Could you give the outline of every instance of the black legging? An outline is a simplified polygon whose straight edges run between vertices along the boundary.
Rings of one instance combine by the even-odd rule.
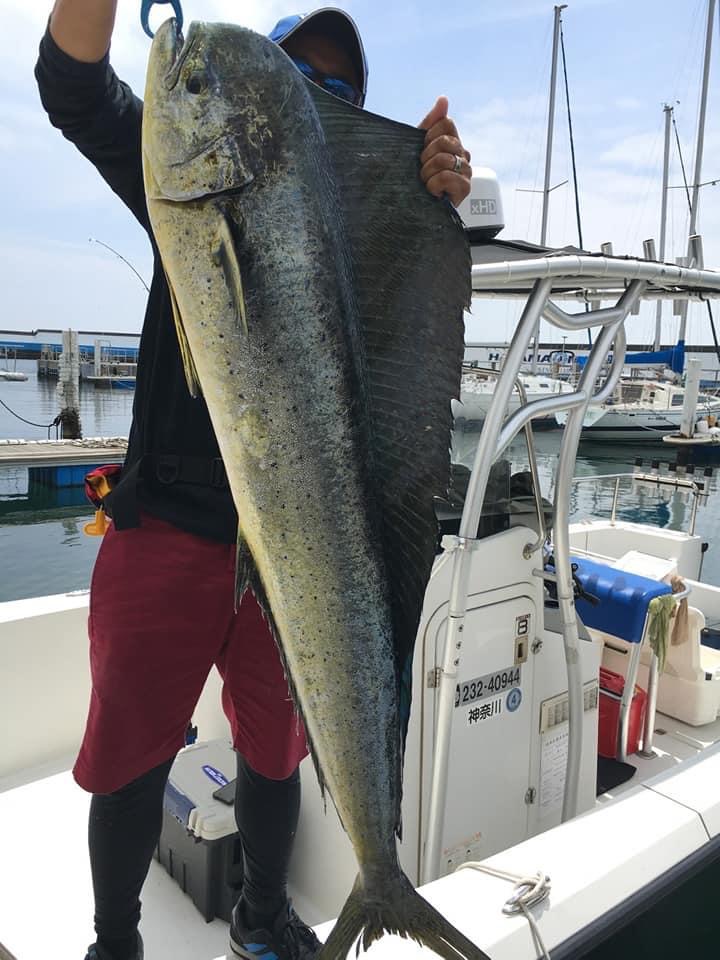
[[[172,762],[172,758],[113,793],[92,796],[89,823],[89,848],[95,900],[95,926],[98,942],[117,960],[133,960],[136,948],[136,932],[140,917],[140,894],[161,832],[163,793]],[[273,916],[285,901],[288,868],[300,809],[300,781],[298,769],[287,780],[271,781],[251,769],[238,753],[235,813],[244,853],[243,899],[251,918]]]

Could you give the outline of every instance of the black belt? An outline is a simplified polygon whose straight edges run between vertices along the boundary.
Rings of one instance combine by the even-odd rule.
[[[166,485],[177,483],[184,483],[212,487],[220,489],[227,489],[229,485],[222,458],[205,458],[182,455],[164,454],[162,455],[150,455],[143,458],[143,475],[148,476],[147,470],[150,468],[159,482]]]
[[[153,478],[163,485],[171,485],[178,483],[209,487],[221,490],[230,489],[222,458],[205,458],[183,455],[167,454],[153,455],[144,455],[129,468],[124,470],[116,487],[105,499],[106,509],[118,530],[131,528],[139,526],[140,522],[137,492],[137,482],[140,477]]]

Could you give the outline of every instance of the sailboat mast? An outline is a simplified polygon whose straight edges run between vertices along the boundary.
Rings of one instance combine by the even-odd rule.
[[[693,177],[689,232],[689,238],[695,236],[699,202],[699,191],[701,183],[705,128],[708,92],[713,29],[715,17],[716,0],[708,0],[708,12],[702,86],[698,124],[695,164]],[[678,339],[684,342],[686,336],[687,320],[687,309],[681,317]],[[692,257],[691,242],[689,239],[688,258]]]
[[[546,143],[545,165],[542,216],[540,244],[546,245],[549,208],[550,185],[552,158],[557,71],[560,28],[561,12],[568,4],[554,6],[554,26],[551,75]]]
[[[663,108],[665,115],[665,132],[661,211],[659,245],[659,260],[664,262],[665,256],[668,189],[670,144],[671,134],[671,121],[674,108],[666,103]],[[656,323],[653,350],[659,351],[661,343],[662,313],[663,300],[658,298],[656,308]]]
[[[695,235],[698,209],[699,192],[701,181],[706,117],[708,94],[713,28],[714,24],[716,0],[708,0],[708,15],[703,74],[701,98],[698,126],[697,142],[690,219],[689,236]]]
[[[544,247],[546,243],[549,208],[550,186],[554,125],[558,56],[561,14],[568,4],[562,4],[554,6],[554,25],[550,90],[548,112],[542,213],[540,243]],[[531,369],[533,373],[537,372],[540,321],[538,318],[533,337],[533,348]]]

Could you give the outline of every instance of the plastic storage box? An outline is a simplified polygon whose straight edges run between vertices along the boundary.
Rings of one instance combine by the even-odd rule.
[[[236,762],[231,742],[224,740],[196,743],[182,750],[173,764],[164,796],[162,832],[155,856],[192,900],[208,923],[216,917],[229,921],[232,910],[239,896],[243,877],[243,856],[232,805],[213,798],[213,792],[235,778]]]
[[[625,680],[623,676],[601,666],[600,671],[600,688],[598,750],[600,756],[613,759],[617,757],[618,726],[619,708]],[[643,728],[647,697],[645,690],[636,685],[630,709],[627,750],[628,755],[638,752]]]

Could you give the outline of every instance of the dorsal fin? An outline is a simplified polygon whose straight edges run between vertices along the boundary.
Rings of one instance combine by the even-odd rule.
[[[450,465],[451,398],[458,398],[464,343],[463,311],[470,301],[470,252],[459,217],[449,202],[432,197],[418,177],[425,132],[360,110],[309,84],[322,126],[338,186],[338,199],[350,244],[365,352],[371,413],[375,492],[380,506],[383,550],[390,584],[404,738],[409,717],[412,651],[436,548],[438,527],[432,497],[446,495]]]

